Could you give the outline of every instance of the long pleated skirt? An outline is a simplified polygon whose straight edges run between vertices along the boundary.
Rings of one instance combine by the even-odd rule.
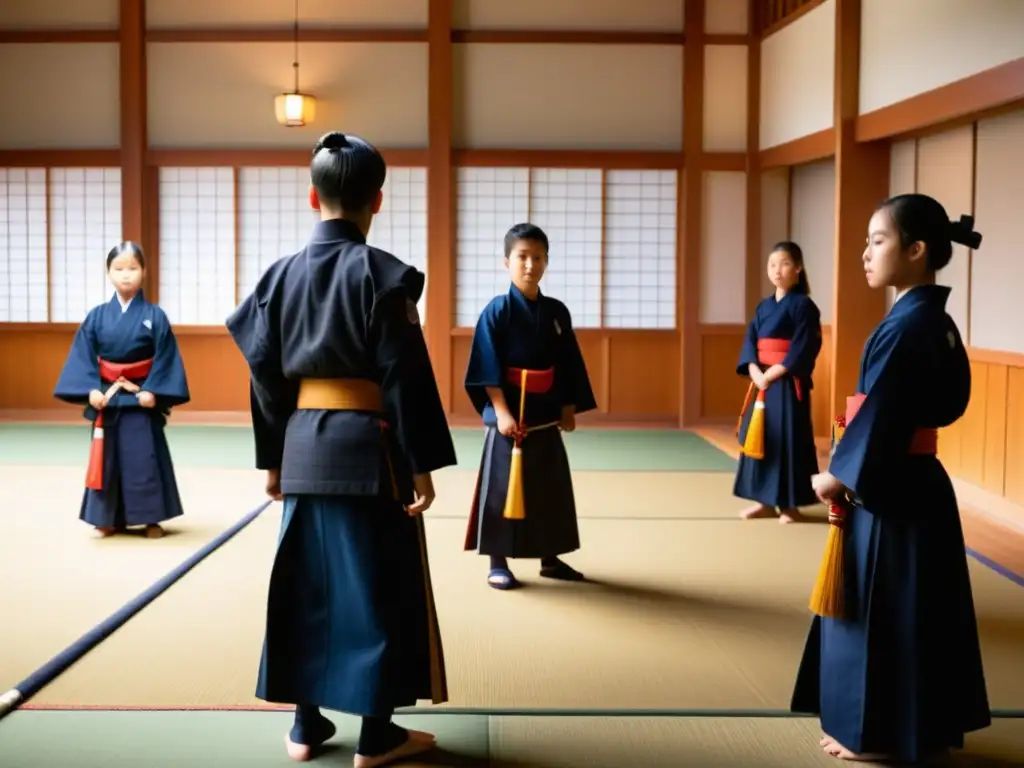
[[[281,535],[270,578],[265,636],[256,696],[270,702],[313,705],[362,716],[386,717],[396,708],[415,705],[420,699],[442,704],[448,697],[442,646],[434,603],[422,517],[412,517],[394,500],[370,497],[316,496],[285,496]]]
[[[819,503],[811,485],[811,477],[819,471],[811,417],[811,391],[808,382],[802,382],[799,398],[792,379],[783,378],[770,385],[765,393],[764,424],[764,438],[765,454],[761,460],[740,455],[733,490],[735,496],[782,509],[793,509]],[[744,442],[753,408],[752,404],[743,415],[738,436],[740,443]]]
[[[522,468],[525,520],[508,520],[503,515],[507,496],[513,441],[503,436],[494,427],[487,427],[480,468],[465,541],[465,550],[477,550],[480,554],[516,558],[540,558],[562,555],[579,549],[580,541],[570,466],[560,431],[554,427],[537,430],[524,438],[522,450]]]
[[[793,711],[820,715],[822,730],[847,748],[860,753],[886,753],[909,763],[923,760],[935,751],[963,746],[964,734],[988,726],[991,721],[963,535],[952,486],[944,474],[933,469],[916,476],[894,477],[894,482],[910,484],[917,502],[908,503],[905,518],[883,517],[857,506],[847,518],[844,579],[849,620],[813,619],[791,702]],[[921,466],[937,461],[931,456],[915,462]]]
[[[138,408],[108,408],[104,415],[104,490],[85,489],[79,517],[88,525],[100,527],[121,527],[157,524],[184,514],[170,453],[164,430],[165,416],[156,410]]]

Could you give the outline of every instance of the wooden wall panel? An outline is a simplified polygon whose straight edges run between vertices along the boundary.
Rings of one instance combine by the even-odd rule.
[[[624,422],[628,421],[677,423],[679,403],[679,335],[674,332],[651,331],[578,329],[577,335],[598,405],[598,413],[584,418]],[[472,339],[470,329],[457,329],[452,335],[452,415],[458,419],[475,417],[475,412],[462,387]]]
[[[1004,496],[1016,503],[1024,505],[1024,359],[1019,366],[1008,367],[1007,376],[1005,462]]]
[[[749,381],[738,375],[735,370],[746,327],[739,325],[702,325],[700,335],[700,357],[702,376],[700,413],[702,421],[732,424],[738,416]]]
[[[609,416],[623,414],[635,419],[667,420],[678,423],[678,415],[680,387],[679,376],[682,369],[678,334],[669,332],[627,332],[611,335],[603,346],[606,356],[601,362],[606,368]]]
[[[0,377],[0,410],[50,410],[65,407],[51,396],[75,334],[75,326],[66,324],[41,325],[34,328],[19,324],[14,326],[0,326],[0,358],[5,361],[4,375]],[[223,328],[179,327],[175,331],[184,362],[193,399],[185,408],[198,411],[248,411],[248,374],[244,360]],[[16,361],[15,365],[7,366],[6,361]]]
[[[972,394],[970,404],[963,418],[949,428],[940,431],[939,455],[949,473],[967,482],[1020,504],[1024,504],[1024,394],[1024,355],[969,349],[972,360]]]

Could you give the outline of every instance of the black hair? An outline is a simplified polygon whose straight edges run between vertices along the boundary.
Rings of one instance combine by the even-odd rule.
[[[797,284],[790,289],[794,292],[810,295],[811,291],[808,278],[802,249],[796,242],[786,240],[778,242],[772,247],[771,252],[780,251],[786,253],[793,262],[795,266],[799,268]]]
[[[952,260],[952,243],[962,244],[973,250],[979,249],[982,239],[982,234],[974,231],[974,218],[963,214],[958,221],[951,221],[941,203],[929,196],[917,193],[898,195],[890,198],[879,206],[879,210],[886,209],[899,233],[901,246],[904,250],[917,242],[922,242],[926,249],[926,264],[929,271],[939,271]]]
[[[359,213],[368,208],[382,188],[386,177],[386,163],[377,149],[368,142],[358,137],[334,131],[323,135],[314,148],[310,168],[311,182],[320,200],[329,207],[336,207],[347,213]]]
[[[116,258],[126,253],[131,253],[139,264],[141,268],[145,269],[145,256],[141,245],[132,241],[125,241],[116,246],[109,251],[106,260],[106,267],[109,272],[111,265]]]
[[[543,248],[546,255],[549,250],[549,241],[545,232],[539,227],[531,223],[525,222],[516,224],[509,229],[504,239],[504,250],[505,258],[508,258],[512,249],[517,241],[531,241],[540,244]]]

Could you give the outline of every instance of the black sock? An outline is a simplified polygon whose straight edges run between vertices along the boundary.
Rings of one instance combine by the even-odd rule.
[[[490,567],[492,570],[497,569],[508,569],[507,558],[502,556],[496,556],[492,555],[490,558]]]
[[[559,567],[563,564],[557,556],[549,556],[541,559],[541,568],[555,568]]]
[[[401,745],[408,740],[408,734],[406,730],[392,723],[390,715],[386,717],[363,717],[357,748],[358,754],[369,757],[382,755]]]
[[[293,743],[313,746],[317,746],[333,736],[336,729],[332,722],[323,716],[317,706],[297,705],[295,711],[295,719],[289,736]]]

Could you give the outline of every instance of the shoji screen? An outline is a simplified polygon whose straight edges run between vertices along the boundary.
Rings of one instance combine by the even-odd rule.
[[[107,278],[106,254],[122,240],[121,208],[122,204],[121,172],[119,168],[54,168],[49,171],[50,195],[49,217],[51,262],[49,280],[51,295],[51,322],[80,322],[91,308],[110,299],[114,291]]]
[[[48,316],[47,271],[47,173],[44,169],[9,168],[0,170],[0,322],[47,322]]]
[[[231,168],[160,168],[159,227],[160,231],[159,302],[173,324],[221,325],[235,306],[235,213],[233,172]]]
[[[465,167],[458,171],[458,221],[456,299],[456,326],[473,327],[487,301],[508,289],[509,277],[503,265],[503,237],[512,224],[529,220],[541,227],[549,237],[551,256],[548,271],[540,286],[543,292],[566,303],[578,328],[673,329],[676,324],[676,272],[677,172],[673,170],[628,170]]]
[[[604,258],[604,325],[617,328],[670,329],[676,326],[676,263],[677,173],[673,171],[607,171]]]
[[[239,243],[237,287],[239,300],[250,293],[265,270],[279,258],[297,252],[306,244],[320,215],[310,208],[308,200],[309,170],[305,167],[249,167],[238,169]],[[383,191],[383,205],[370,230],[368,243],[387,251],[426,273],[427,228],[426,172],[424,168],[389,167]],[[426,320],[425,291],[420,303],[421,322]]]

